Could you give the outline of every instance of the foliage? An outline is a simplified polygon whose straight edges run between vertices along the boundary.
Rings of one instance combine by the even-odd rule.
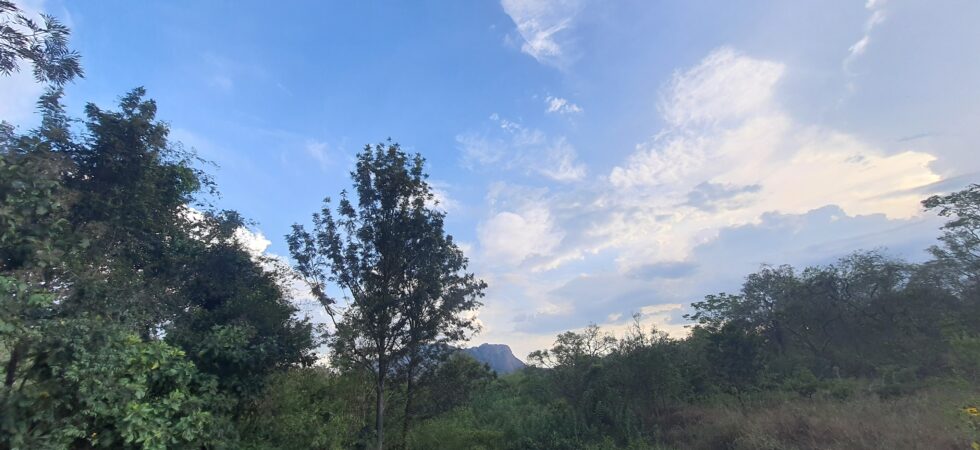
[[[356,409],[356,404],[363,399],[357,396],[358,391],[370,391],[370,387],[349,378],[335,376],[322,369],[295,369],[289,371],[271,375],[265,390],[249,413],[240,422],[243,449],[335,449],[350,448],[356,444],[354,437],[363,424],[364,414]]]
[[[42,15],[43,23],[39,23],[22,12],[11,0],[0,0],[0,75],[8,76],[19,70],[19,60],[27,61],[32,65],[35,79],[39,82],[45,82],[61,85],[76,77],[82,77],[82,70],[79,62],[80,56],[66,45],[71,31],[51,15]]]
[[[47,322],[38,333],[39,341],[30,349],[35,352],[32,365],[21,371],[18,385],[5,386],[3,394],[2,442],[13,448],[63,448],[79,446],[160,449],[181,446],[216,444],[222,437],[212,405],[219,405],[213,380],[200,374],[180,350],[158,341],[145,341],[119,327],[98,319],[85,317]]]
[[[418,397],[419,409],[417,413],[424,418],[438,415],[468,404],[474,396],[487,388],[496,378],[496,374],[484,364],[461,352],[456,352],[438,365],[432,372],[428,373],[419,380],[418,385],[419,392]]]

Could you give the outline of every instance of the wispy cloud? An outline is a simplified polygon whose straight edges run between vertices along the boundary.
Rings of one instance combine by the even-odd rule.
[[[521,40],[521,51],[533,57],[539,62],[561,68],[565,67],[572,59],[563,37],[573,26],[576,17],[584,5],[584,0],[502,0],[501,4],[506,14],[510,16],[514,23]]]
[[[305,145],[304,149],[307,154],[319,164],[322,169],[327,169],[330,165],[332,161],[327,143],[314,140],[308,140]]]
[[[472,170],[484,166],[488,166],[496,163],[500,161],[504,158],[504,150],[500,147],[503,145],[491,141],[484,137],[476,133],[469,132],[457,135],[455,140],[461,154],[460,159],[461,166]]]
[[[843,62],[845,72],[850,73],[850,67],[856,59],[865,53],[871,41],[872,31],[878,26],[885,21],[886,16],[884,6],[887,0],[867,0],[865,6],[869,12],[869,16],[864,24],[862,36],[853,44],[848,49],[848,53]]]
[[[546,111],[547,113],[568,114],[575,114],[582,113],[583,109],[577,105],[563,98],[550,96],[545,99],[547,107]]]
[[[458,135],[456,140],[461,152],[461,165],[472,170],[483,167],[498,167],[505,170],[519,170],[528,175],[540,175],[554,181],[565,182],[579,181],[585,178],[588,172],[586,166],[579,161],[575,147],[562,136],[552,137],[540,130],[526,127],[520,123],[492,114],[489,120],[497,126],[493,132],[481,134],[470,132]]]

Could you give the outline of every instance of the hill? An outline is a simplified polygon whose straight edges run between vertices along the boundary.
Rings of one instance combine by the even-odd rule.
[[[475,359],[490,366],[490,368],[500,375],[508,374],[526,367],[524,363],[514,356],[509,346],[502,344],[493,344],[485,343],[477,347],[469,348],[462,350]]]

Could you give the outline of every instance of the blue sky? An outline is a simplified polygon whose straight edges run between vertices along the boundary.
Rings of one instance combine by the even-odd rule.
[[[284,236],[292,222],[306,223],[322,198],[348,187],[352,156],[364,145],[390,138],[427,157],[431,176],[449,214],[448,228],[471,257],[471,267],[491,285],[479,316],[485,330],[473,340],[510,344],[519,356],[548,344],[557,332],[597,323],[616,330],[638,311],[646,323],[680,335],[687,305],[705,294],[737,288],[742,277],[764,263],[825,264],[854,249],[886,247],[891,254],[919,260],[937,235],[938,219],[921,213],[919,199],[979,180],[980,162],[975,145],[980,141],[980,4],[975,1],[799,1],[695,2],[551,0],[380,2],[139,2],[48,2],[25,2],[25,9],[55,14],[73,28],[72,45],[82,54],[86,77],[68,87],[67,102],[75,112],[88,100],[107,107],[132,87],[145,86],[177,139],[220,167],[213,171],[223,195],[220,204],[258,221],[252,236],[256,249],[285,256]],[[0,80],[0,116],[24,128],[33,124],[32,103],[41,89],[25,74]]]

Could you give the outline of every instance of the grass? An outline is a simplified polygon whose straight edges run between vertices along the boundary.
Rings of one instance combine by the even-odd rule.
[[[679,448],[706,449],[924,449],[932,450],[951,449],[970,449],[972,442],[978,439],[975,419],[963,412],[965,407],[976,405],[980,392],[974,387],[947,384],[925,388],[911,394],[884,399],[870,392],[861,392],[843,400],[829,396],[812,398],[798,397],[792,400],[773,398],[747,402],[745,407],[737,405],[701,405],[684,407],[676,411],[671,424],[663,430],[663,439],[667,445]]]

